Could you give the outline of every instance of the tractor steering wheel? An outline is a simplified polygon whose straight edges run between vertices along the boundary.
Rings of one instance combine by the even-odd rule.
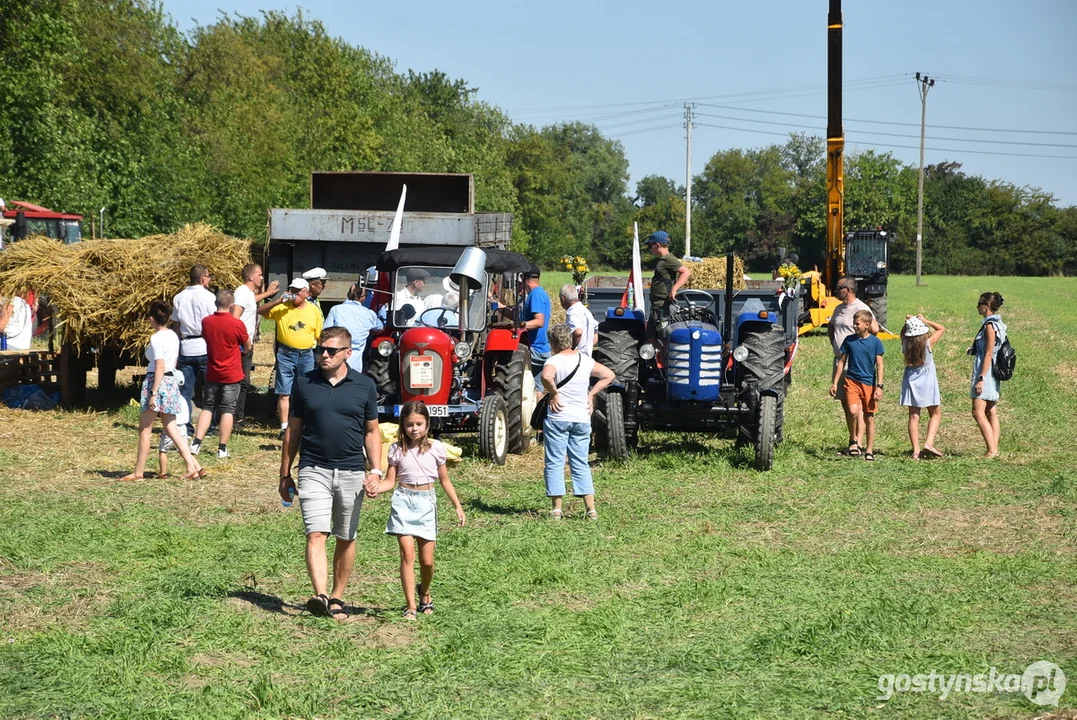
[[[675,302],[680,303],[683,298],[690,306],[700,307],[705,310],[714,311],[717,302],[711,293],[702,290],[689,288],[679,290]]]
[[[459,316],[457,310],[446,306],[437,306],[423,311],[420,315],[416,323],[418,326],[438,328],[457,327],[459,323]],[[454,316],[454,321],[450,323],[450,316]]]

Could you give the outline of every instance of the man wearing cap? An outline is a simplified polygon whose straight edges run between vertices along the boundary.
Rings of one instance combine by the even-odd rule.
[[[326,319],[325,327],[343,327],[350,333],[352,351],[347,360],[347,365],[357,372],[363,371],[363,358],[370,331],[380,330],[385,326],[376,313],[364,305],[366,290],[354,282],[348,290],[346,301],[331,308]]]
[[[264,305],[258,310],[259,314],[275,321],[277,341],[275,391],[278,397],[278,408],[282,438],[288,425],[290,395],[296,378],[314,370],[313,349],[322,330],[323,318],[321,311],[309,302],[309,283],[304,278],[296,278],[291,281],[288,291],[277,300]]]
[[[541,270],[533,263],[523,277],[524,287],[527,293],[524,305],[523,315],[524,319],[519,326],[527,331],[527,339],[531,352],[531,364],[537,393],[540,397],[543,391],[541,377],[543,366],[552,353],[547,335],[552,307],[550,298],[540,283]]]
[[[422,268],[414,267],[406,270],[405,277],[407,284],[396,293],[393,306],[395,325],[414,325],[425,308],[425,303],[421,295],[425,287],[426,280],[430,277],[430,273]]]
[[[309,297],[308,302],[321,310],[319,299],[318,299],[326,284],[327,273],[325,269],[318,267],[304,272],[302,276],[309,283]]]
[[[181,339],[177,368],[183,375],[183,383],[180,388],[182,398],[188,405],[190,417],[187,427],[188,437],[194,437],[194,407],[192,401],[197,385],[200,390],[204,384],[207,365],[207,347],[202,335],[202,320],[216,312],[216,297],[208,288],[211,279],[208,267],[196,263],[189,272],[190,285],[173,298],[172,328]]]
[[[662,230],[658,230],[650,235],[646,242],[648,248],[657,259],[654,275],[651,282],[650,293],[651,313],[649,334],[654,336],[660,326],[668,322],[670,304],[675,301],[677,292],[689,280],[690,270],[669,252],[669,234]]]

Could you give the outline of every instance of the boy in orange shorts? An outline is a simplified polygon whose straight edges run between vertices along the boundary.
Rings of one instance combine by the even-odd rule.
[[[854,419],[856,445],[859,450],[866,431],[866,445],[863,449],[865,460],[874,462],[873,445],[875,430],[875,413],[883,392],[884,346],[878,338],[870,333],[872,318],[870,311],[860,310],[853,317],[854,334],[845,339],[840,348],[840,355],[829,391],[831,396],[836,396],[840,377],[845,373],[844,387],[848,408]]]

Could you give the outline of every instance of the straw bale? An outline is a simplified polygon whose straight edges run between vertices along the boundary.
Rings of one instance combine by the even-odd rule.
[[[726,256],[705,258],[698,262],[685,260],[684,264],[690,269],[691,274],[685,287],[693,289],[714,289],[725,288],[726,276]],[[739,290],[747,288],[744,278],[744,261],[739,257],[734,256],[733,275],[733,288]]]
[[[145,315],[152,300],[161,300],[170,303],[175,294],[188,285],[191,265],[202,264],[209,268],[214,286],[233,288],[240,284],[242,266],[251,261],[250,241],[227,236],[209,225],[198,223],[185,226],[175,233],[132,239],[89,240],[69,245],[41,236],[34,236],[8,246],[0,255],[0,295],[9,296],[31,290],[47,298],[55,310],[62,339],[80,348],[114,345],[122,352],[141,353],[152,331]]]

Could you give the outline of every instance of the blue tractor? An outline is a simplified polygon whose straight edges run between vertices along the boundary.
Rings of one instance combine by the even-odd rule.
[[[681,290],[664,327],[648,329],[643,311],[618,306],[613,298],[621,293],[603,288],[590,289],[588,295],[592,312],[603,312],[593,357],[614,371],[616,382],[596,398],[592,426],[599,451],[614,458],[625,458],[638,443],[641,429],[735,434],[737,444],[754,446],[756,468],[767,471],[772,467],[775,447],[783,438],[784,402],[791,364],[797,350],[797,299],[779,303],[777,291],[764,282],[758,288],[731,293],[721,290]]]

